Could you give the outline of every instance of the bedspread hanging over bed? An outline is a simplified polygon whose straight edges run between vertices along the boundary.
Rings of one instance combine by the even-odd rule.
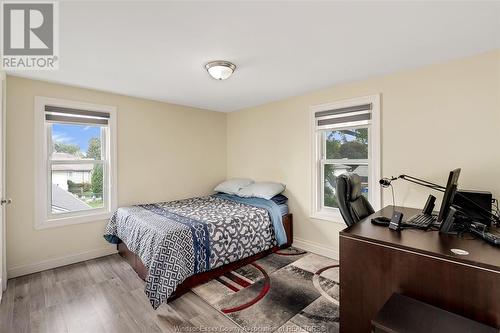
[[[279,209],[273,206],[269,208],[236,201],[216,195],[176,201],[118,208],[107,225],[104,237],[112,244],[122,240],[130,250],[139,256],[148,270],[145,292],[153,308],[157,308],[172,295],[178,285],[190,276],[248,257],[271,248],[277,244],[273,222]],[[280,243],[284,242],[280,234]]]

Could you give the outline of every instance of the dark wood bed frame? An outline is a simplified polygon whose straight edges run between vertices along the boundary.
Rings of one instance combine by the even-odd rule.
[[[249,257],[240,260],[232,263],[227,264],[206,272],[196,274],[186,279],[183,283],[179,284],[174,294],[168,300],[172,300],[180,296],[196,286],[218,277],[230,271],[237,269],[272,253],[280,248],[286,248],[292,245],[293,237],[293,218],[292,214],[283,215],[283,224],[287,237],[288,242],[280,247],[277,246]],[[148,272],[145,266],[137,255],[128,249],[126,245],[121,241],[117,246],[119,254],[125,259],[138,275],[141,279],[145,280]]]

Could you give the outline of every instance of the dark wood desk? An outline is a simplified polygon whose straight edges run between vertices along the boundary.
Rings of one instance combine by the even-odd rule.
[[[500,329],[500,249],[467,235],[462,238],[450,235],[442,235],[435,231],[425,231],[410,229],[395,232],[385,227],[373,225],[370,221],[375,216],[391,216],[394,208],[388,206],[340,233],[340,301],[340,331],[349,333],[360,332],[370,332],[371,321],[393,293],[397,292],[449,311]],[[420,212],[416,209],[397,207],[395,209],[404,213],[406,218]],[[470,254],[462,257],[451,252],[453,248],[467,250]]]

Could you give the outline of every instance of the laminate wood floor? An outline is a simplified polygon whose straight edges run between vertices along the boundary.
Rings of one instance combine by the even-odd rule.
[[[53,333],[64,332],[196,332],[209,328],[213,332],[220,331],[237,332],[237,326],[191,291],[170,303],[162,305],[156,312],[152,309],[144,292],[144,283],[118,254],[41,272],[9,280],[0,305],[0,333],[47,332]]]

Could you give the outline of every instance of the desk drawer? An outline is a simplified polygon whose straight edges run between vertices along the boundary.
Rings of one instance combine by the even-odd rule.
[[[500,274],[477,267],[464,265],[453,261],[449,261],[415,252],[408,251],[341,235],[340,240],[340,331],[348,333],[371,332],[371,321],[393,293],[399,293],[496,328],[500,328]]]

